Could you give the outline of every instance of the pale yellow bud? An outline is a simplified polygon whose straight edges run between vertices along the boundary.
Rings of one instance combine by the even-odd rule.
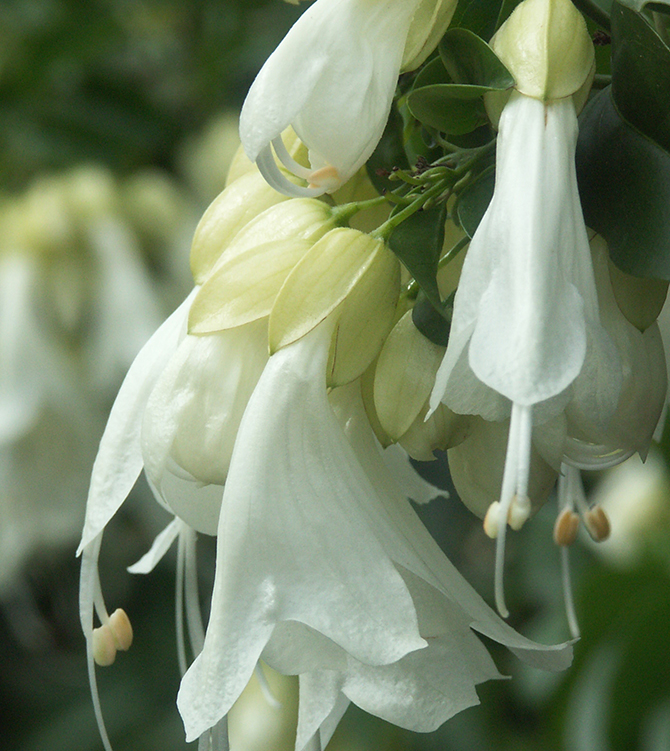
[[[290,199],[271,188],[257,171],[246,173],[223,191],[210,205],[197,226],[192,244],[190,260],[192,273],[196,284],[202,284],[209,274],[217,261],[241,229],[268,208]]]
[[[414,70],[421,65],[437,45],[450,23],[457,5],[456,0],[421,0],[413,17],[410,25],[403,55],[402,71]]]
[[[545,101],[563,98],[577,93],[591,77],[594,69],[594,49],[583,17],[570,0],[523,0],[491,40],[491,47],[514,77],[516,89],[524,95]]]

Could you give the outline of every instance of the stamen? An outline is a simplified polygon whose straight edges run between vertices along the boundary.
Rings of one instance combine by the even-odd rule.
[[[113,636],[116,649],[123,651],[127,651],[132,644],[133,638],[133,630],[129,619],[126,613],[123,609],[119,608],[114,611],[110,617],[107,625]]]
[[[342,182],[339,171],[333,165],[327,165],[311,173],[308,179],[310,187],[322,188],[326,191],[335,190],[340,186]]]
[[[583,515],[584,524],[591,538],[596,542],[601,542],[605,540],[610,536],[611,530],[611,525],[608,517],[603,508],[598,505],[595,505]]]
[[[186,653],[186,647],[184,625],[184,584],[185,562],[185,544],[183,530],[181,530],[178,538],[177,557],[175,603],[176,634],[177,648],[177,653],[179,669],[182,676],[187,672],[188,664]]]
[[[275,697],[269,684],[266,676],[261,664],[257,662],[255,669],[255,674],[259,684],[263,696],[268,704],[275,709],[280,709],[282,706],[282,702]]]
[[[562,584],[566,614],[570,631],[572,637],[576,639],[580,637],[580,631],[575,608],[570,572],[569,555],[569,551],[568,547],[561,547],[561,560]]]
[[[197,655],[201,652],[204,645],[205,634],[199,597],[197,573],[197,536],[195,530],[184,524],[183,535],[185,539],[185,577],[184,581],[186,614],[186,618],[190,642],[193,653]]]
[[[271,146],[267,145],[259,154],[256,161],[256,165],[266,181],[270,186],[279,192],[292,197],[316,197],[322,195],[326,190],[326,188],[309,188],[296,185],[289,181],[279,168],[276,162]]]
[[[516,531],[520,530],[529,517],[531,512],[531,505],[530,498],[526,495],[522,496],[514,494],[508,515],[508,523],[511,528]]]
[[[508,617],[509,613],[505,603],[503,582],[506,530],[515,498],[522,515],[525,504],[523,499],[528,499],[528,489],[530,462],[532,423],[532,407],[514,403],[512,407],[510,426],[500,502],[497,512],[497,536],[495,570],[495,598],[498,611],[504,617]]]
[[[576,538],[579,527],[579,516],[570,508],[564,508],[559,514],[555,522],[553,535],[554,541],[557,545],[564,547],[572,545]]]
[[[109,625],[106,624],[93,630],[91,637],[93,658],[96,664],[102,667],[110,666],[116,660],[117,649],[113,632]]]
[[[297,176],[309,181],[312,174],[312,170],[298,163],[289,153],[280,134],[279,136],[272,140],[272,144],[279,159],[284,166],[291,172]]]
[[[498,537],[499,529],[499,515],[500,503],[495,500],[489,507],[485,516],[483,524],[484,531],[487,536],[492,539],[496,539]]]

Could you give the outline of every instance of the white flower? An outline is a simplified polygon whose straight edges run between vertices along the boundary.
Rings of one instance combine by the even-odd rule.
[[[621,359],[611,337],[601,323],[590,249],[578,195],[574,159],[578,124],[572,98],[543,102],[514,91],[500,118],[495,193],[468,250],[455,300],[450,339],[432,397],[433,408],[442,400],[457,413],[479,414],[487,420],[501,420],[511,413],[509,440],[499,507],[495,506],[496,524],[489,529],[499,533],[498,570],[502,565],[505,526],[510,510],[522,522],[531,512],[528,496],[529,462],[533,424],[539,424],[562,412],[570,401],[588,412],[591,422],[604,428],[616,410],[623,380]],[[505,612],[500,577],[496,593],[501,612]]]
[[[319,697],[303,687],[320,708],[304,712],[297,748],[301,749],[340,702],[340,693],[364,708],[407,727],[432,729],[458,710],[477,702],[474,685],[498,674],[469,627],[505,644],[531,663],[558,670],[570,660],[569,647],[544,648],[519,636],[492,612],[449,563],[416,516],[383,462],[358,396],[353,400],[346,389],[336,390],[329,401],[325,380],[334,321],[332,315],[305,336],[272,355],[250,400],[239,430],[225,488],[218,533],[217,568],[210,619],[203,650],[183,679],[178,702],[189,740],[197,737],[223,717],[243,690],[260,656],[282,672],[309,674],[304,680],[331,686]],[[445,674],[435,686],[427,677],[430,662],[445,659]],[[330,404],[334,398],[340,420]],[[402,696],[402,686],[414,701]]]
[[[450,0],[317,0],[303,14],[265,64],[248,93],[240,118],[240,134],[246,153],[273,187],[290,195],[318,195],[335,190],[348,180],[368,159],[382,135],[389,113],[399,73],[404,62],[406,70],[419,65],[434,47],[450,21],[456,4]],[[305,168],[291,158],[283,144],[280,133],[290,124],[309,149],[310,168]],[[308,181],[309,187],[296,186],[279,169],[272,151],[273,144],[278,158],[291,173]]]

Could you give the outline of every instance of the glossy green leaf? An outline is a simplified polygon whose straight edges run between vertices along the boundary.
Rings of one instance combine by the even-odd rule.
[[[492,169],[483,173],[460,194],[457,211],[459,221],[463,229],[470,238],[472,238],[489,204],[493,194],[495,182],[495,177]]]
[[[490,40],[499,24],[499,20],[503,5],[503,0],[460,0],[452,20],[452,26],[468,29],[486,40]]]
[[[428,86],[412,91],[408,97],[408,106],[413,115],[421,122],[431,127],[446,133],[457,135],[468,133],[488,121],[483,102],[479,97],[473,98],[472,93],[468,91],[468,96],[464,97],[461,90],[465,87],[452,84],[438,84],[432,86]]]
[[[418,211],[395,228],[389,239],[389,247],[409,271],[433,305],[440,309],[442,305],[436,280],[437,268],[444,241],[444,227],[446,219],[446,208],[444,204],[438,207]]]
[[[643,15],[615,2],[612,9],[612,90],[614,102],[623,118],[666,150],[670,152],[670,50],[647,19]]]
[[[454,28],[446,32],[439,45],[439,53],[445,67],[454,83],[480,87],[486,90],[506,90],[514,87],[514,79],[507,69],[486,42],[472,32],[466,29]]]
[[[580,117],[580,133],[577,150],[577,167],[579,186],[586,223],[606,238],[612,259],[622,270],[637,276],[670,279],[670,154],[630,125],[622,117],[615,106],[609,86],[591,100]]]
[[[442,305],[437,309],[424,293],[420,292],[417,302],[412,310],[412,320],[417,329],[430,341],[440,346],[446,347],[448,343],[451,317],[453,310],[453,305],[446,307]]]
[[[383,194],[398,187],[398,183],[389,181],[388,176],[394,168],[407,169],[409,165],[403,142],[403,125],[402,118],[394,107],[391,112],[382,137],[366,165],[367,171],[371,181],[378,192]]]
[[[662,9],[660,8],[670,9],[670,0],[621,0],[621,5],[624,5],[636,11],[641,11],[646,8],[653,8]]]

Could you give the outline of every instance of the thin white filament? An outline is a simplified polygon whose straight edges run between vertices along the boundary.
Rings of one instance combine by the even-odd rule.
[[[261,664],[257,663],[255,668],[255,672],[263,697],[269,705],[275,709],[280,709],[282,706],[282,702],[275,697],[273,693]]]
[[[569,549],[566,545],[561,548],[561,562],[562,584],[566,615],[571,636],[576,639],[580,637],[580,630],[575,607],[571,578],[569,555]]]
[[[268,144],[259,154],[256,161],[256,165],[266,181],[270,186],[279,192],[292,197],[316,197],[322,195],[326,189],[314,188],[310,188],[296,185],[291,182],[283,175],[276,162],[271,146]]]
[[[278,157],[284,166],[291,172],[297,176],[309,181],[312,173],[312,170],[300,165],[288,152],[281,136],[276,137],[278,138],[273,139],[272,144]]]
[[[200,605],[197,572],[197,535],[194,529],[185,526],[184,534],[185,542],[185,576],[184,580],[185,594],[186,615],[189,637],[194,655],[199,654],[203,649],[205,634]]]
[[[185,560],[186,555],[185,548],[185,531],[181,528],[178,539],[176,579],[175,604],[175,612],[176,634],[178,663],[181,677],[186,673],[188,666],[186,651],[184,623],[184,594]]]

